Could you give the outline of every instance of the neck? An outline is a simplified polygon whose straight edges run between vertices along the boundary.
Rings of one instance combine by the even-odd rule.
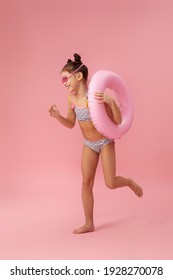
[[[88,87],[87,83],[80,83],[79,87],[76,93],[76,95],[80,98],[86,97],[88,91]]]

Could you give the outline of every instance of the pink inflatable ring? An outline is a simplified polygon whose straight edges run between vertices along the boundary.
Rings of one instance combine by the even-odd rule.
[[[88,99],[88,104],[92,121],[97,130],[106,137],[112,139],[116,139],[120,138],[127,132],[131,125],[133,118],[133,102],[126,85],[122,78],[114,72],[106,70],[100,70],[95,73],[91,79],[89,86]],[[117,125],[110,119],[106,112],[105,108],[104,103],[99,103],[96,99],[94,95],[96,93],[103,92],[107,89],[112,89],[114,93],[118,99],[118,103],[120,107],[122,118],[121,124]]]

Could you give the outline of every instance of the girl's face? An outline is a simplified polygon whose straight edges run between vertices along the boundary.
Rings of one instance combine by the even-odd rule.
[[[63,84],[68,90],[68,91],[72,93],[73,92],[77,91],[79,83],[79,79],[77,78],[78,74],[79,73],[73,73],[75,72],[70,73],[66,71],[65,71],[61,73],[61,81]]]

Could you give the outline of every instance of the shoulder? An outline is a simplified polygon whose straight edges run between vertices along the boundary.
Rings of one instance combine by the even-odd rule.
[[[67,98],[68,100],[68,104],[69,108],[72,108],[73,110],[74,106],[74,94],[70,94],[72,93],[68,94]]]

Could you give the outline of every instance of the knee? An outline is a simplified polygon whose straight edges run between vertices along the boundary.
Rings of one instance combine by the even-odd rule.
[[[82,185],[83,190],[89,191],[92,190],[93,186],[93,182],[94,184],[93,179],[85,178],[83,178]]]
[[[110,189],[114,189],[115,187],[115,178],[111,178],[113,179],[110,178],[109,179],[105,179],[105,183],[106,187],[108,187]]]

